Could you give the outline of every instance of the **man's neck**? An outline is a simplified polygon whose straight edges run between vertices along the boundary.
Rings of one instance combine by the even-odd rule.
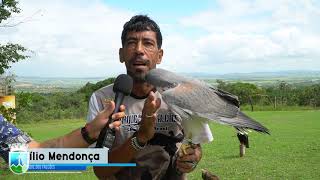
[[[140,97],[144,97],[148,95],[149,93],[153,88],[153,86],[145,82],[135,82],[133,83],[132,94],[134,94],[136,96]]]

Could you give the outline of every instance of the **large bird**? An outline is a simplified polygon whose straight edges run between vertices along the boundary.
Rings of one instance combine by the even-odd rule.
[[[196,79],[185,77],[163,69],[157,68],[149,71],[149,72],[146,76],[146,82],[156,87],[161,94],[164,101],[173,112],[179,114],[183,119],[187,119],[187,121],[182,123],[186,137],[184,138],[192,139],[192,134],[199,133],[196,128],[202,123],[206,123],[209,121],[214,121],[223,124],[231,125],[241,132],[246,132],[247,129],[252,129],[256,131],[269,134],[269,130],[261,124],[246,115],[240,111],[238,97],[209,85],[202,81]]]

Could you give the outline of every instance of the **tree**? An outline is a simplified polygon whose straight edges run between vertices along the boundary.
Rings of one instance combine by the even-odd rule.
[[[2,21],[7,20],[10,16],[11,18],[12,13],[20,13],[21,9],[17,7],[18,3],[17,1],[13,0],[2,0],[1,3],[2,1],[0,8],[0,23],[2,23]]]
[[[22,46],[18,44],[9,43],[2,45],[0,42],[0,75],[4,74],[5,70],[10,68],[11,67],[10,63],[15,63],[21,60],[28,58],[29,57],[23,54],[21,54],[27,50],[27,49]],[[21,9],[17,7],[18,3],[16,0],[1,0],[0,7],[0,28],[4,28],[12,26],[8,23],[1,25],[1,24],[15,13],[20,13]],[[1,105],[0,108],[0,113],[10,121],[13,121],[14,119],[15,110],[11,108],[7,108]],[[10,84],[13,80],[14,82],[14,76],[10,76],[7,78],[5,78],[3,83]]]
[[[18,44],[9,43],[2,45],[0,42],[0,74],[4,73],[7,68],[8,70],[11,66],[10,65],[11,63],[15,63],[21,60],[28,58],[28,56],[23,54],[27,49],[22,46]],[[10,17],[15,13],[20,13],[21,9],[17,7],[18,3],[16,0],[3,0],[1,5],[0,8],[0,28],[3,28],[10,27],[10,24],[6,23],[8,24],[1,25],[2,22],[6,20]]]
[[[77,91],[77,93],[81,93],[85,94],[85,100],[88,101],[89,101],[90,97],[94,91],[95,91],[101,88],[110,84],[114,83],[115,79],[116,78],[112,77],[107,79],[106,79],[102,81],[100,81],[95,84],[89,83],[89,82],[84,86]]]
[[[228,85],[225,81],[218,79],[216,81],[217,85],[217,89],[218,87],[219,89],[227,91],[227,87],[228,89],[227,85]]]
[[[291,87],[290,86],[287,82],[283,81],[279,81],[278,87],[279,91],[280,94],[279,94],[281,102],[282,103],[280,104],[287,105],[287,101],[288,97],[290,94]]]
[[[28,56],[22,54],[23,51],[24,53],[27,49],[22,46],[18,44],[15,44],[9,43],[5,45],[1,45],[0,43],[0,74],[2,74],[6,71],[4,70],[11,68],[10,63],[15,63],[21,60],[28,58]]]

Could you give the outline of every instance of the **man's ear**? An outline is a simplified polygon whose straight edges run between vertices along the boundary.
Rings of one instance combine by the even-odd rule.
[[[119,59],[122,64],[124,62],[123,53],[123,49],[121,48],[119,48]]]
[[[163,54],[163,49],[160,49],[158,53],[158,57],[157,64],[160,64],[162,60]]]

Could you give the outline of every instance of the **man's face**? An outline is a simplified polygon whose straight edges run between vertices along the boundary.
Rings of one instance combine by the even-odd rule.
[[[144,31],[138,32],[132,31],[134,32],[128,32],[126,39],[123,46],[119,51],[120,59],[121,64],[124,62],[126,66],[127,72],[135,81],[144,81],[145,76],[149,71],[150,69],[154,69],[156,66],[156,64],[160,64],[163,54],[163,50],[158,48],[157,43],[156,37],[156,33],[152,31]]]

